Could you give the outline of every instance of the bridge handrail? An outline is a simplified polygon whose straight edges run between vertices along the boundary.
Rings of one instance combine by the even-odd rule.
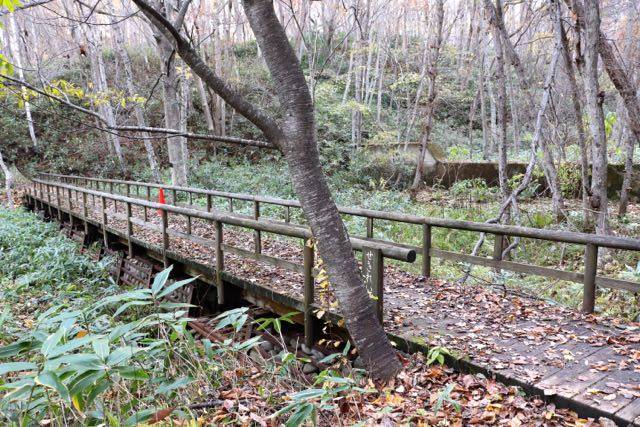
[[[369,218],[416,224],[430,225],[436,227],[488,233],[498,235],[523,237],[565,243],[585,245],[589,244],[614,249],[640,251],[640,239],[626,237],[597,235],[588,233],[557,230],[549,230],[530,227],[516,226],[432,217],[421,216],[401,213],[350,207],[338,206],[339,211],[344,214]],[[45,173],[39,172],[40,175],[84,180],[129,185],[145,186],[212,196],[230,198],[245,201],[250,201],[288,207],[302,208],[298,201],[265,196],[256,196],[247,194],[226,192],[187,187],[133,181],[97,178],[69,175]]]

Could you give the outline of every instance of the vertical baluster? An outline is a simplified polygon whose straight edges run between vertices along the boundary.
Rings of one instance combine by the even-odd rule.
[[[585,261],[584,282],[582,310],[585,313],[590,314],[594,312],[596,295],[596,280],[598,257],[598,246],[591,244],[587,244],[585,248],[585,253],[584,257]]]
[[[422,276],[428,279],[431,275],[431,255],[430,253],[432,241],[432,230],[431,225],[427,224],[423,224],[422,255]]]
[[[131,219],[132,213],[132,209],[131,204],[130,202],[126,202],[126,206],[127,228],[127,238],[129,257],[133,259],[133,246],[131,238],[133,234],[133,224]]]
[[[82,194],[83,217],[84,221],[84,230],[85,234],[88,234],[89,230],[88,216],[87,201],[87,193],[83,191]]]
[[[262,251],[261,230],[254,230],[254,250],[256,254],[260,254]],[[260,206],[259,202],[254,200],[254,218],[255,220],[259,220],[260,214]]]
[[[215,261],[216,265],[215,270],[215,279],[217,290],[217,294],[218,304],[222,306],[224,305],[225,298],[224,293],[224,287],[222,277],[222,272],[224,268],[224,253],[222,249],[223,233],[223,224],[218,221],[214,221],[215,237]]]
[[[148,185],[145,186],[146,190],[146,199],[147,201],[151,201],[151,187]],[[148,210],[147,206],[144,206],[143,208],[144,220],[146,222],[148,222]]]
[[[169,237],[167,229],[168,229],[168,222],[167,211],[162,207],[160,211],[161,216],[162,230],[163,252],[162,251],[163,259],[163,264],[165,269],[169,266],[168,257],[167,253],[169,248]]]
[[[504,250],[504,246],[505,240],[504,236],[499,234],[496,234],[494,239],[493,258],[496,261],[502,261],[502,254]],[[500,273],[501,272],[501,268],[500,267],[496,267],[495,269],[496,273]]]
[[[366,220],[366,237],[369,238],[373,238],[373,226],[374,226],[373,222],[373,218],[369,217],[367,217]]]
[[[109,247],[108,242],[107,223],[107,220],[106,199],[104,195],[100,196],[101,200],[101,217],[102,229],[103,235],[104,247],[107,248]]]
[[[211,212],[212,210],[212,198],[211,194],[207,194],[207,202],[206,200],[207,206],[207,212]]]

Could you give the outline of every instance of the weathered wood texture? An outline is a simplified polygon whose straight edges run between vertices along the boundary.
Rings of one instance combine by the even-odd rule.
[[[633,292],[640,292],[640,283],[605,277],[597,275],[597,247],[626,250],[640,251],[640,239],[541,229],[438,218],[424,217],[396,212],[378,211],[360,208],[346,207],[338,207],[342,214],[365,218],[366,237],[352,237],[352,244],[358,249],[380,245],[392,244],[394,249],[381,248],[385,257],[398,259],[395,252],[400,248],[412,250],[403,260],[412,261],[416,251],[422,255],[422,274],[428,278],[431,273],[431,258],[434,257],[448,260],[492,267],[498,270],[505,270],[582,283],[585,287],[583,309],[587,312],[594,312],[597,287],[629,290]],[[431,235],[434,227],[494,234],[496,236],[510,236],[544,240],[561,243],[585,245],[585,268],[583,273],[508,261],[496,256],[492,258],[463,254],[431,248]],[[67,175],[41,173],[40,176],[76,185],[85,185],[89,182],[94,182],[96,186],[106,188],[108,183],[110,193],[114,195],[119,194],[118,189],[125,190],[131,185],[141,186],[147,188],[147,194],[151,194],[150,188],[173,192],[172,200],[175,207],[185,207],[178,202],[178,193],[186,193],[189,204],[185,208],[207,212],[213,212],[212,198],[224,198],[229,200],[229,211],[233,213],[233,201],[253,203],[253,216],[237,216],[246,219],[263,219],[262,223],[268,223],[280,226],[292,226],[301,229],[302,225],[290,223],[290,208],[300,208],[298,201],[262,196],[257,196],[141,182],[83,177]],[[374,220],[384,220],[423,226],[422,245],[416,246],[374,238]],[[286,216],[284,222],[276,218],[265,218],[260,207],[266,205],[278,206],[286,208]],[[261,230],[257,227],[254,232],[254,251],[258,256],[261,251]],[[193,204],[194,197],[206,199],[206,209]],[[594,258],[594,252],[587,253],[589,248],[596,248]],[[192,216],[186,213],[187,219]]]

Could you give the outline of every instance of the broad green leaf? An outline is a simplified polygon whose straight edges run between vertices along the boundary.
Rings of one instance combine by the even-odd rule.
[[[36,383],[55,390],[63,399],[68,400],[69,398],[69,392],[66,386],[62,382],[58,376],[54,372],[48,371],[43,372],[34,379]]]
[[[99,339],[95,339],[92,343],[93,348],[98,357],[99,357],[104,360],[108,357],[110,350],[109,346],[109,342],[107,338],[97,338]]]
[[[171,266],[158,273],[155,277],[151,288],[153,295],[157,295],[164,286],[172,270],[173,266]]]
[[[162,298],[170,294],[175,291],[175,290],[192,282],[196,279],[194,278],[189,278],[189,279],[178,281],[169,286],[160,292],[157,296],[157,298]]]
[[[10,372],[25,371],[30,370],[34,370],[38,367],[35,363],[29,362],[10,362],[6,363],[0,364],[0,375],[4,375]]]

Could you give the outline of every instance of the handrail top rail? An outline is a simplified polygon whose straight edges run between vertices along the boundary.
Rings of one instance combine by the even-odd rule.
[[[206,211],[148,201],[142,199],[93,190],[59,182],[36,179],[31,179],[34,182],[49,186],[62,188],[121,202],[153,209],[158,209],[173,213],[222,223],[292,237],[304,239],[312,238],[313,234],[309,228],[284,224],[264,219],[254,219],[248,218],[244,215],[218,211]],[[360,250],[364,248],[379,249],[385,257],[407,262],[414,262],[416,258],[415,250],[399,246],[391,242],[386,243],[355,237],[350,237],[351,243],[354,249]]]
[[[564,243],[588,245],[618,249],[640,251],[640,239],[626,237],[597,235],[588,233],[558,230],[549,230],[530,227],[517,226],[441,218],[420,216],[398,212],[381,211],[369,209],[338,206],[340,213],[368,218],[427,225],[443,228],[454,229],[545,240]],[[143,182],[79,176],[38,172],[38,174],[56,177],[79,179],[94,181],[145,186],[222,197],[228,197],[245,201],[253,201],[276,205],[300,208],[301,206],[298,201],[265,196],[257,196],[246,194],[224,192],[220,191]]]

